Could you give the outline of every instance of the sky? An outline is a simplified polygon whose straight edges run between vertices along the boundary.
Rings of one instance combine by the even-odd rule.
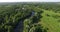
[[[0,0],[0,2],[60,2],[60,0]]]

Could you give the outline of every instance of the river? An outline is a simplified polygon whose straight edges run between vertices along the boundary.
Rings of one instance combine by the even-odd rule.
[[[35,12],[32,11],[32,13],[24,18],[21,19],[23,20],[20,20],[14,29],[14,32],[23,32],[23,23],[24,25],[23,21],[28,18],[32,16],[34,16]]]

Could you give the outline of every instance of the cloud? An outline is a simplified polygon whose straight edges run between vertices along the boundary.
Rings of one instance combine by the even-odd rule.
[[[0,0],[0,2],[60,2],[60,0]]]

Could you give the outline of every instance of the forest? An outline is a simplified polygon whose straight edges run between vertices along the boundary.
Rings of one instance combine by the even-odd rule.
[[[13,3],[0,3],[0,32],[60,32],[60,2],[37,2],[39,3],[31,2],[32,3],[28,2],[24,2],[20,3],[22,2],[16,2],[18,3],[15,2]]]

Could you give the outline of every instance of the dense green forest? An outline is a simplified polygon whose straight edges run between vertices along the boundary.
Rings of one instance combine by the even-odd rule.
[[[60,32],[60,3],[58,2],[54,3],[54,2],[49,3],[51,2],[46,2],[36,3],[32,2],[34,3],[28,3],[22,2],[24,3],[0,3],[0,32]]]

